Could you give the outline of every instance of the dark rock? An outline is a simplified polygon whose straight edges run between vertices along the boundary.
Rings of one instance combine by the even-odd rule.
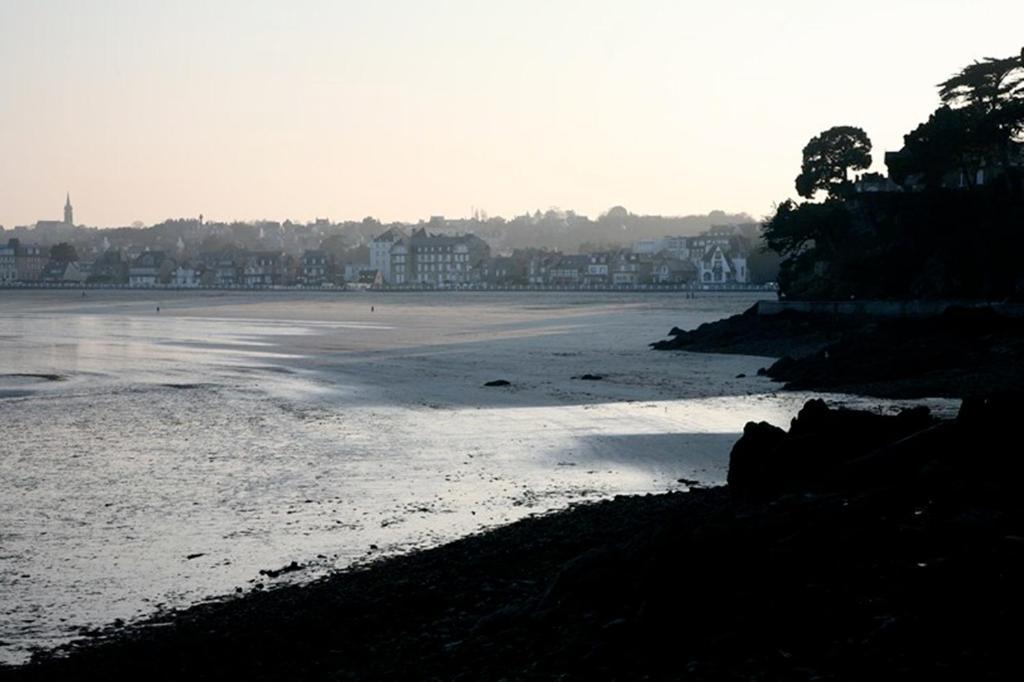
[[[983,396],[1002,391],[1019,391],[1024,382],[1024,318],[1007,317],[986,306],[950,306],[942,315],[919,319],[892,319],[847,315],[812,314],[788,311],[775,315],[758,315],[754,309],[651,344],[654,349],[770,356],[780,358],[763,373],[793,390],[826,390],[894,398]]]
[[[291,563],[279,569],[263,569],[259,571],[259,575],[264,575],[270,578],[275,578],[281,575],[305,569],[305,566],[299,564],[295,561],[292,561]]]
[[[484,384],[485,387],[501,387],[510,386],[511,382],[507,380],[499,379],[501,380],[495,380],[489,381]]]
[[[740,440],[735,444],[731,453],[728,480],[731,489],[738,494],[774,494],[788,487],[806,486],[815,482],[822,483],[839,467],[872,451],[928,428],[936,423],[926,407],[916,407],[890,416],[830,407],[821,399],[812,399],[806,403],[792,422],[789,433],[765,423],[748,423]],[[831,477],[830,486],[837,482]]]
[[[194,553],[186,556],[187,561],[188,560],[192,560],[201,557],[205,555],[205,553]]]
[[[598,381],[603,380],[603,376],[599,375],[591,374],[587,373],[577,377],[572,377],[575,379],[587,381]]]
[[[777,469],[776,452],[786,439],[786,433],[783,429],[764,422],[748,422],[744,427],[743,435],[731,449],[727,481],[731,490],[742,493],[752,492],[761,489],[776,489],[779,483],[781,472]]]

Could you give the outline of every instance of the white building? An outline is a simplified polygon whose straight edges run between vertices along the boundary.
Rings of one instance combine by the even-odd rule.
[[[392,260],[391,251],[394,244],[407,237],[401,229],[393,227],[381,234],[372,241],[370,247],[370,259],[369,268],[376,270],[380,273],[385,283],[392,283]]]
[[[746,262],[746,258],[737,252],[726,252],[719,243],[709,247],[699,262],[699,282],[703,284],[744,284],[748,282],[748,274]]]
[[[175,271],[173,282],[176,287],[196,287],[200,285],[202,273],[201,269],[189,262],[187,262],[178,266]]]

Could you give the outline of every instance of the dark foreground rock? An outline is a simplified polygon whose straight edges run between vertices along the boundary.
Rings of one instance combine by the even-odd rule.
[[[745,313],[686,332],[675,329],[671,339],[650,344],[656,349],[765,355],[780,358],[763,372],[793,390],[824,390],[894,398],[977,396],[1024,387],[1024,320],[1005,317],[988,308],[949,308],[944,314],[928,319],[885,320],[851,316],[835,316],[792,312],[763,316],[756,314],[756,306]]]
[[[1019,666],[1020,615],[1024,603],[1024,497],[1020,493],[1024,462],[1017,451],[1019,399],[966,401],[957,421],[936,421],[920,410],[892,417],[833,410],[816,400],[807,404],[788,432],[751,425],[735,448],[729,474],[736,487],[617,499],[525,521],[418,554],[391,559],[302,587],[288,587],[194,608],[174,616],[122,630],[107,640],[71,647],[68,658],[46,657],[7,675],[16,680],[106,679],[446,679],[674,679],[719,680],[1012,679]]]

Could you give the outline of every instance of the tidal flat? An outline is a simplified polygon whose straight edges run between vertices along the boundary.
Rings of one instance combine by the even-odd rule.
[[[729,450],[748,420],[786,426],[810,394],[777,391],[778,385],[756,373],[773,359],[756,356],[650,352],[645,344],[674,326],[690,328],[740,312],[755,302],[757,294],[717,294],[691,299],[665,294],[445,293],[145,292],[147,291],[0,291],[0,661],[21,662],[34,648],[56,646],[110,623],[135,619],[220,597],[315,579],[348,566],[447,542],[478,531],[581,502],[724,483]],[[883,411],[906,403],[833,395],[832,401]],[[925,401],[940,414],[954,412],[956,401]]]

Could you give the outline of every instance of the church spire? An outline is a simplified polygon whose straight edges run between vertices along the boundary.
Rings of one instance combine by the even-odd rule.
[[[64,223],[69,226],[74,226],[73,217],[73,209],[70,200],[70,196],[69,191],[67,194],[65,207],[64,208]]]

